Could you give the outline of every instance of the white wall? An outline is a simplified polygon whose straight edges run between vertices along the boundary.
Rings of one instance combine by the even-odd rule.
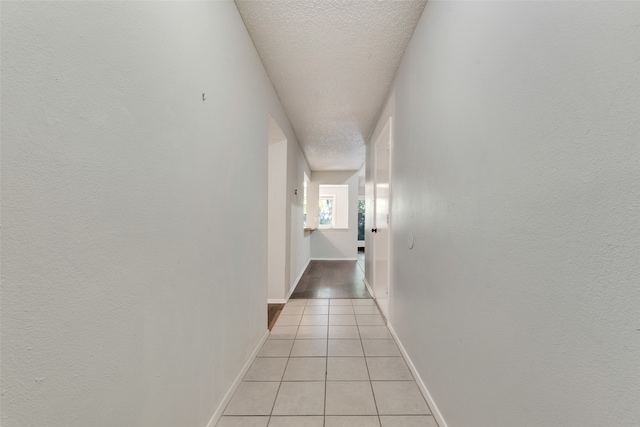
[[[286,298],[292,293],[303,273],[309,263],[311,254],[311,237],[310,233],[304,231],[304,174],[310,175],[310,170],[305,157],[297,142],[289,144],[288,155],[288,185],[287,189],[289,212],[290,216],[289,221],[289,228],[290,232],[289,243],[289,279]],[[294,193],[297,189],[297,195]]]
[[[270,119],[269,142],[269,165],[268,264],[269,286],[268,303],[284,303],[293,291],[310,260],[310,234],[304,232],[304,217],[303,213],[304,197],[304,174],[309,172],[308,164],[290,127],[287,133],[294,138],[288,139],[276,120]]]
[[[395,79],[396,111],[393,159],[393,248],[391,322],[450,427],[609,426],[625,427],[640,426],[640,246],[640,36],[640,2],[429,2]],[[407,248],[408,233],[416,235],[413,251]]]
[[[319,185],[348,185],[349,212],[348,229],[317,229],[311,233],[311,259],[357,259],[357,211],[358,189],[358,171],[327,171],[319,172],[314,170],[311,174],[308,190],[308,218],[316,221],[311,226],[317,226],[318,214]]]
[[[267,216],[267,114],[272,113],[291,142],[295,138],[233,2],[8,2],[2,4],[2,367],[2,426],[205,426],[243,365],[266,332]]]
[[[288,281],[286,275],[287,269],[287,150],[288,141],[274,120],[270,117],[269,122],[268,161],[268,224],[267,228],[268,240],[267,268],[268,272],[268,301],[279,301],[285,298]]]

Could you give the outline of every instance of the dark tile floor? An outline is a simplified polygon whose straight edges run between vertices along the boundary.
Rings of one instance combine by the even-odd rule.
[[[307,268],[290,298],[295,299],[332,298],[332,299],[347,298],[372,298],[363,282],[364,277],[364,273],[361,267],[357,261],[328,261],[312,260]]]

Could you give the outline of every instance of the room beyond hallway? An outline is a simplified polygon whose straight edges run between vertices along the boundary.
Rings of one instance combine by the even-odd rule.
[[[269,336],[225,409],[216,427],[419,427],[437,427],[437,424],[391,334],[372,299],[294,299],[287,303]]]
[[[334,299],[341,298],[372,298],[364,283],[364,272],[356,260],[340,260],[336,261],[332,260],[312,260],[309,264],[291,296],[290,299],[330,298]]]

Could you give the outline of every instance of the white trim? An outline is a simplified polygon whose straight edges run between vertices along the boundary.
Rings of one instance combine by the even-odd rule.
[[[365,277],[363,280],[363,281],[369,292],[373,299],[373,292],[372,288]],[[377,305],[377,302],[376,303]]]
[[[376,261],[378,252],[386,251],[386,262],[387,266],[386,270],[386,297],[390,299],[391,289],[392,249],[391,251],[392,237],[392,157],[393,133],[392,120],[394,116],[390,115],[372,146],[373,152],[373,223],[373,227],[377,229],[378,225],[377,218],[378,214],[377,210],[378,188],[379,177],[377,172],[380,161],[378,154],[378,146],[386,142],[388,154],[387,158],[388,176],[388,197],[387,220],[387,228],[388,238],[386,247],[382,248],[379,240],[371,234],[372,272],[371,277],[374,283],[372,287],[378,289],[380,280]],[[373,295],[376,300],[379,296],[374,293]]]
[[[448,427],[447,424],[423,381],[397,335],[391,324],[387,321],[387,325],[407,364],[416,381],[417,385],[424,397],[439,427]]]
[[[269,331],[267,330],[257,345],[249,358],[236,378],[220,404],[214,413],[206,427],[214,427],[222,416],[224,410],[236,391],[245,375],[249,369],[261,348],[269,335]]]
[[[359,259],[356,257],[354,258],[311,258],[311,260],[318,261],[356,261]]]
[[[286,298],[285,303],[289,300],[294,291],[309,265],[311,261],[311,259],[309,259],[306,264],[302,269],[290,290],[289,293]]]
[[[267,302],[269,304],[280,304],[287,303],[295,289],[299,283],[299,282],[307,268],[311,260],[310,258],[296,279],[287,296],[286,299],[268,299]]]
[[[387,317],[390,317],[390,307],[393,291],[393,277],[392,273],[394,265],[394,254],[393,231],[393,162],[394,140],[394,135],[393,114],[388,118],[389,124],[389,154],[388,158],[389,164],[389,186],[388,193],[389,197],[388,204],[388,250],[387,287]],[[446,423],[445,423],[440,427],[446,427]],[[425,386],[424,390],[428,394]]]
[[[299,283],[299,282],[307,268],[308,267],[311,260],[311,257],[307,262],[306,264],[301,270],[292,287],[291,288],[289,295],[287,297],[287,301],[293,292]]]

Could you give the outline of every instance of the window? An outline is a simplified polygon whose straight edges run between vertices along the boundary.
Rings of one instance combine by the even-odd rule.
[[[349,215],[349,190],[348,185],[319,185],[319,198],[318,221],[319,228],[349,229],[349,225],[348,221]]]
[[[360,241],[365,240],[365,235],[364,231],[365,223],[365,200],[361,199],[358,202],[358,240]]]
[[[321,195],[319,199],[319,227],[333,228],[335,224],[334,221],[334,217],[335,195]]]

